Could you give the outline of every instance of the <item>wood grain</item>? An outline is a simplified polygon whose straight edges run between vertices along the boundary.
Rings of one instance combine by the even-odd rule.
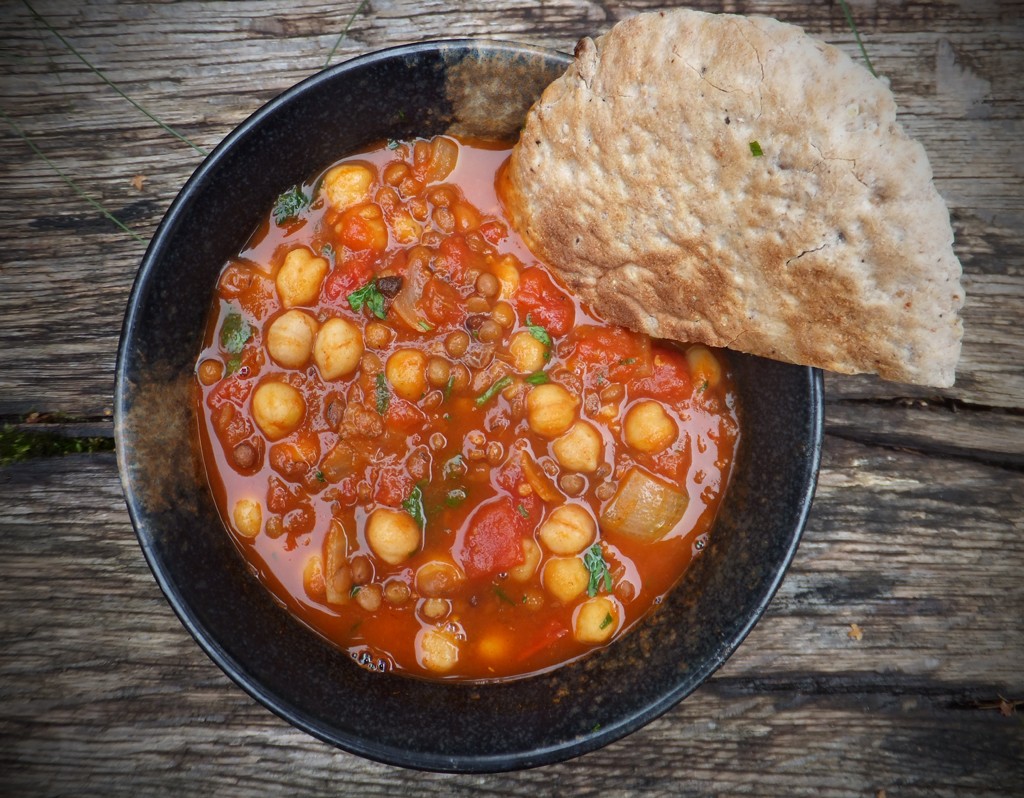
[[[1021,709],[1006,718],[997,709],[1000,698],[1024,699],[1024,401],[1024,158],[1019,142],[1024,138],[1024,1],[850,0],[875,68],[892,83],[906,128],[923,142],[951,213],[967,289],[964,349],[957,386],[945,392],[911,388],[866,377],[826,377],[826,439],[817,497],[798,556],[767,614],[733,658],[696,694],[643,730],[597,753],[535,771],[474,777],[411,773],[341,753],[292,728],[249,699],[210,662],[177,621],[145,564],[129,523],[112,453],[33,459],[0,470],[0,795],[333,794],[390,795],[701,795],[1018,795],[1024,743]],[[77,196],[5,125],[0,143],[0,423],[34,412],[61,413],[33,427],[72,436],[109,435],[115,358],[121,318],[145,246],[116,229]],[[319,70],[358,2],[222,3],[39,0],[34,7],[126,92],[207,150],[271,97]],[[0,106],[60,168],[146,239],[201,158],[114,94],[16,2],[0,14]],[[370,0],[339,47],[333,63],[389,45],[450,36],[489,36],[571,50],[576,41],[656,2]],[[734,2],[691,2],[705,10],[774,14],[860,56],[837,3]]]

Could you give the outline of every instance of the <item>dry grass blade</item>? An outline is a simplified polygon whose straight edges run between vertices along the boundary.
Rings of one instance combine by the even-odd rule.
[[[362,11],[367,4],[369,0],[362,0],[350,16],[343,30],[335,42],[326,59],[324,64],[324,68],[330,65],[331,60],[341,43],[343,41],[355,19]]]
[[[83,190],[40,150],[34,142],[4,111],[0,110],[0,115],[11,127],[15,132],[32,150],[38,156],[51,168],[55,171],[66,184],[79,196],[86,201],[113,223],[141,243],[146,243],[146,239],[130,228],[108,211],[97,201],[91,197]]]
[[[204,156],[208,155],[208,151],[194,143],[185,136],[165,123],[129,96],[119,87],[109,79],[56,30],[45,18],[41,16],[27,0],[23,0],[24,4],[35,18],[39,22],[51,33],[73,54],[80,60],[107,85],[142,113],[166,131]]]
[[[874,77],[878,77],[876,72],[867,53],[857,27],[855,23],[850,9],[846,0],[839,0],[842,9],[847,22],[853,33],[856,41],[864,58],[868,69]]]

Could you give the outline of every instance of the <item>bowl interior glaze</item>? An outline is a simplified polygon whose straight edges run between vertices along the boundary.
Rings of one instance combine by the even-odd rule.
[[[600,747],[642,726],[684,698],[725,661],[764,611],[796,549],[813,494],[822,435],[822,379],[818,371],[740,355],[731,357],[741,401],[742,438],[731,485],[708,547],[658,611],[620,641],[573,664],[540,676],[499,684],[442,683],[370,673],[283,610],[252,574],[222,526],[203,469],[191,394],[193,371],[219,269],[240,250],[278,194],[349,152],[379,140],[450,132],[507,139],[515,135],[528,107],[569,62],[569,56],[532,47],[498,42],[458,40],[399,47],[358,58],[312,77],[265,106],[233,132],[196,171],[173,204],[149,246],[131,294],[118,353],[115,418],[119,463],[128,508],[145,556],[176,614],[210,657],[247,692],[294,725],[349,752],[396,765],[442,771],[499,771],[560,761]]]

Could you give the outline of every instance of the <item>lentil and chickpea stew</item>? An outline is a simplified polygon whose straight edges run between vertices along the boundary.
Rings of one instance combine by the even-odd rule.
[[[438,678],[497,679],[527,675],[561,665],[617,638],[662,599],[705,543],[726,486],[739,433],[733,388],[722,352],[672,345],[604,323],[536,262],[503,217],[497,187],[508,148],[486,142],[437,138],[387,144],[344,160],[280,197],[244,251],[223,268],[197,372],[197,398],[203,447],[216,500],[238,545],[262,581],[296,615],[370,669]]]

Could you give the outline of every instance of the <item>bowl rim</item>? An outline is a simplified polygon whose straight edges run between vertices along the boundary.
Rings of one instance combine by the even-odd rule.
[[[455,773],[489,773],[536,767],[556,763],[599,749],[638,730],[665,713],[701,686],[735,651],[763,615],[780,586],[796,552],[810,512],[820,466],[823,432],[824,398],[822,370],[802,366],[810,400],[809,416],[811,437],[807,442],[806,473],[811,477],[801,486],[793,530],[778,567],[763,589],[761,598],[736,632],[724,641],[716,656],[708,658],[695,671],[692,679],[680,682],[641,709],[586,736],[513,753],[450,755],[413,751],[351,735],[340,735],[327,722],[313,717],[266,688],[218,642],[166,574],[139,509],[126,448],[126,418],[129,412],[127,391],[129,357],[128,344],[139,323],[140,301],[154,276],[155,264],[181,221],[184,210],[204,187],[205,180],[239,139],[244,138],[293,99],[349,71],[395,58],[446,49],[483,51],[489,54],[532,55],[572,62],[570,55],[551,48],[484,37],[461,37],[397,45],[366,53],[330,66],[294,84],[257,109],[227,134],[198,165],[171,203],[147,247],[130,292],[120,333],[115,372],[114,403],[114,433],[119,474],[130,519],[149,569],[178,619],[208,657],[244,692],[289,724],[334,747],[381,763],[420,770]],[[475,683],[455,682],[460,690]]]

